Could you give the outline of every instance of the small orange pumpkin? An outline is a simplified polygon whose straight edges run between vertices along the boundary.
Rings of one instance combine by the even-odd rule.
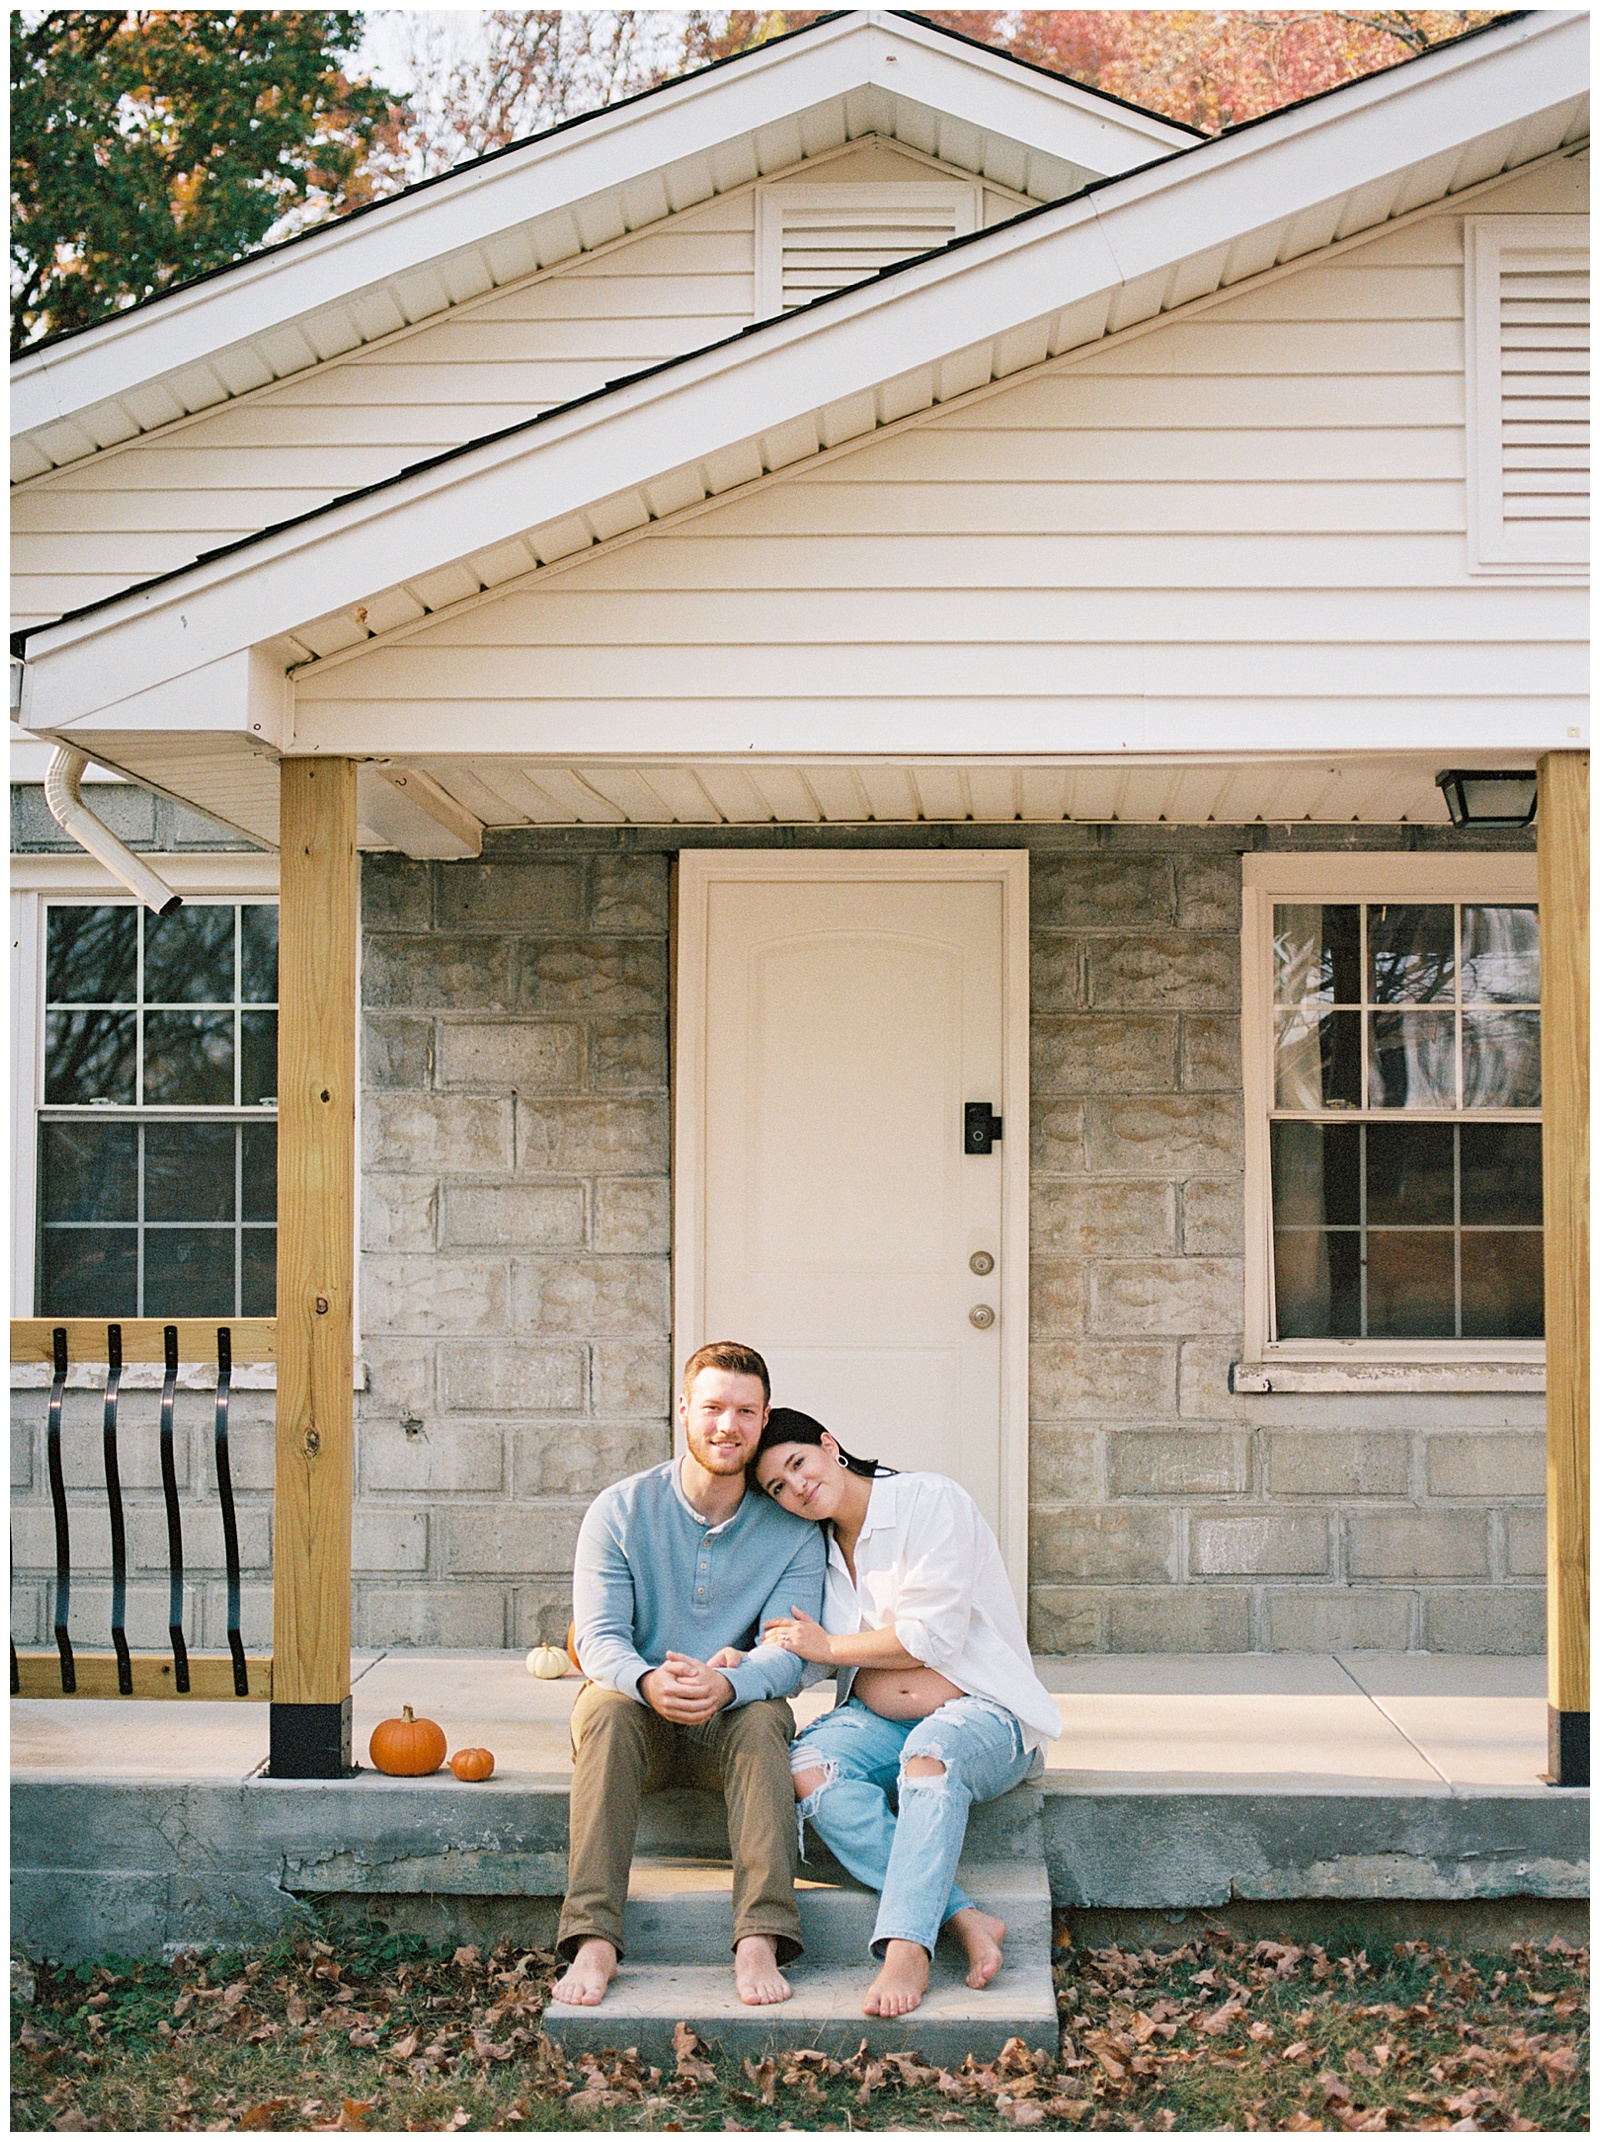
[[[566,1652],[575,1671],[583,1672],[582,1664],[577,1651],[575,1623],[570,1621],[566,1641]]]
[[[449,1767],[457,1779],[466,1782],[480,1782],[490,1777],[494,1769],[494,1756],[487,1748],[471,1747],[458,1750],[450,1759]]]
[[[405,1705],[400,1719],[386,1719],[375,1728],[369,1744],[369,1755],[375,1767],[384,1774],[400,1776],[420,1776],[436,1772],[444,1761],[447,1744],[445,1734],[434,1721],[415,1718],[411,1706]]]

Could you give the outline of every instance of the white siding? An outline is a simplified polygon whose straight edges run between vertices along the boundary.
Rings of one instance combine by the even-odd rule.
[[[1445,209],[1393,235],[867,445],[806,467],[552,577],[300,678],[299,721],[328,745],[367,706],[384,708],[394,749],[478,722],[510,749],[520,709],[537,709],[539,738],[658,734],[670,751],[675,716],[720,705],[760,749],[763,701],[814,736],[816,750],[857,748],[875,709],[921,709],[931,749],[991,748],[1006,708],[1061,715],[1058,749],[1072,749],[1072,712],[1193,709],[1212,734],[1230,706],[1280,720],[1286,748],[1306,703],[1392,717],[1398,742],[1410,708],[1496,708],[1510,721],[1579,699],[1583,686],[1584,597],[1557,585],[1484,586],[1466,571],[1461,213]],[[1551,179],[1531,179],[1494,197],[1506,212],[1550,205]]]

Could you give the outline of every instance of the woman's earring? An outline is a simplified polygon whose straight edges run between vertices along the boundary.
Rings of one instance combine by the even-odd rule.
[[[842,1469],[848,1469],[848,1461],[842,1452],[836,1452],[836,1461]]]

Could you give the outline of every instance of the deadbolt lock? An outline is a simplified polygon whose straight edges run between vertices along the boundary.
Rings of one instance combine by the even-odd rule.
[[[969,1311],[969,1321],[976,1329],[985,1330],[993,1326],[996,1320],[996,1312],[991,1306],[979,1303]]]
[[[973,1253],[969,1259],[969,1269],[975,1275],[981,1277],[990,1275],[995,1267],[995,1260],[992,1254],[982,1249]]]

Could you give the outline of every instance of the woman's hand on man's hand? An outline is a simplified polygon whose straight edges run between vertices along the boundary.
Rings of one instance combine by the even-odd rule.
[[[706,1663],[710,1668],[722,1670],[737,1667],[743,1663],[748,1654],[732,1646],[725,1646],[713,1654]]]
[[[835,1663],[831,1640],[819,1623],[798,1608],[792,1608],[790,1618],[771,1621],[762,1626],[762,1643],[786,1650],[809,1662],[830,1665]]]

